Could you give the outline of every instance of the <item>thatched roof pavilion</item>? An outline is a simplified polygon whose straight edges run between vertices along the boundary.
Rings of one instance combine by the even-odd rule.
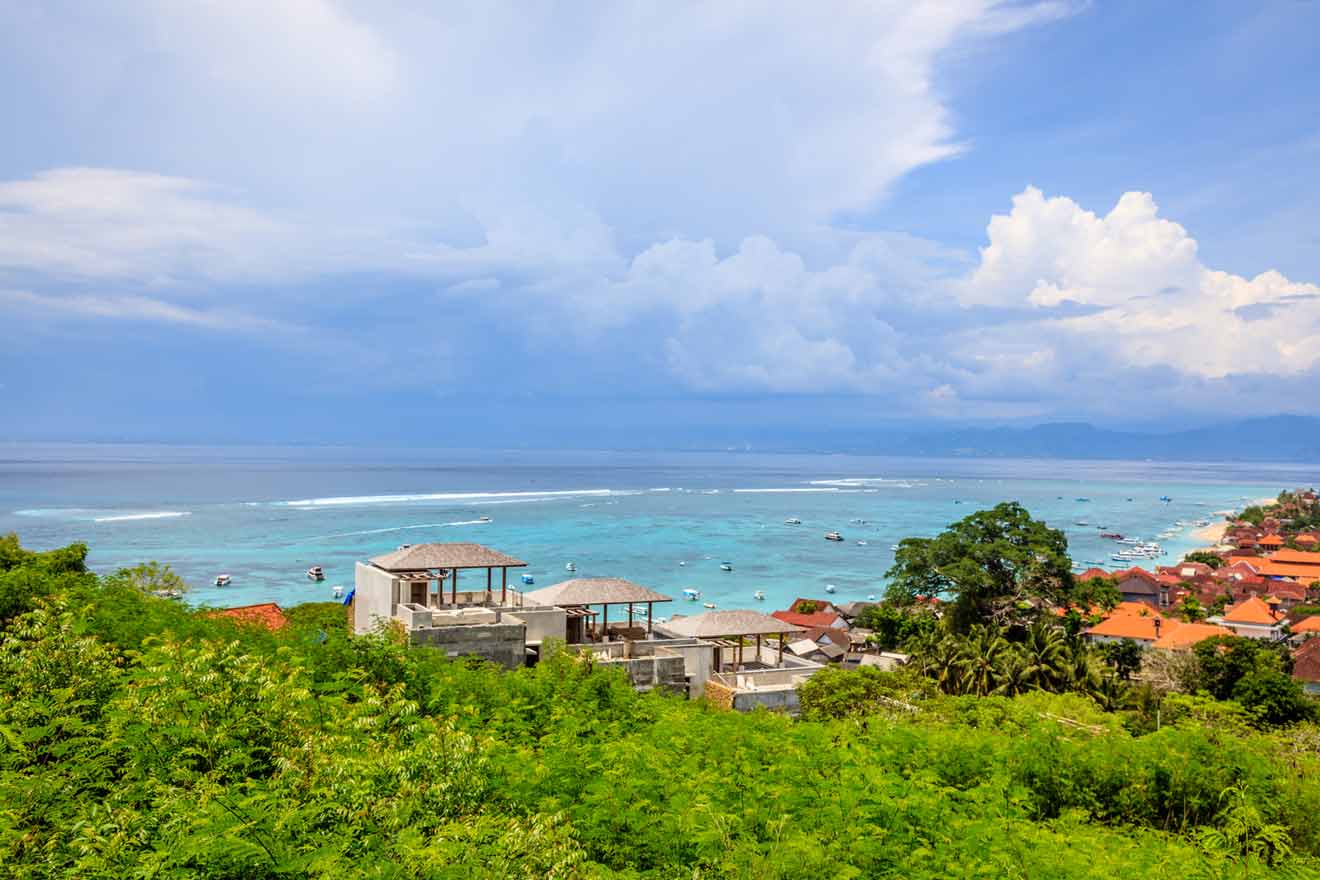
[[[742,638],[754,637],[759,657],[761,640],[764,636],[773,635],[778,637],[778,659],[782,663],[785,635],[804,632],[803,628],[756,611],[748,610],[717,610],[693,616],[674,619],[665,624],[666,628],[678,635],[715,641],[726,647],[736,647],[738,652],[737,664],[741,666]],[[725,645],[719,640],[736,638],[740,642]]]
[[[602,631],[608,630],[608,610],[610,605],[624,604],[628,606],[628,624],[631,629],[633,622],[633,605],[644,603],[647,607],[647,635],[652,635],[653,604],[659,602],[670,602],[673,598],[622,578],[598,577],[594,578],[575,578],[538,590],[524,594],[524,600],[538,604],[551,605],[568,609],[582,609],[582,615],[595,615],[587,609],[591,606],[601,606],[603,610]]]
[[[413,581],[440,581],[440,593],[443,598],[443,580],[450,579],[453,602],[457,603],[458,571],[465,569],[486,569],[486,591],[488,604],[492,588],[493,569],[501,569],[501,603],[507,599],[507,568],[525,567],[528,563],[496,550],[474,543],[424,543],[402,546],[395,550],[369,559],[372,565],[402,579]]]

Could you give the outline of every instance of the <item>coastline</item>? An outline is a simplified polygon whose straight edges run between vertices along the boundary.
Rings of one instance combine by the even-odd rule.
[[[1199,549],[1213,550],[1221,544],[1224,536],[1228,529],[1230,523],[1226,520],[1221,520],[1210,525],[1191,532],[1191,536],[1197,540],[1207,542],[1207,546]],[[1247,506],[1266,506],[1276,503],[1277,497],[1267,497],[1251,500]]]

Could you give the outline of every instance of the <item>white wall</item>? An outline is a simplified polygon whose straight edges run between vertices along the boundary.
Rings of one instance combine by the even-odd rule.
[[[387,621],[392,618],[395,601],[396,581],[390,574],[373,566],[358,561],[355,566],[354,623],[355,633],[366,633],[372,631],[380,621]]]

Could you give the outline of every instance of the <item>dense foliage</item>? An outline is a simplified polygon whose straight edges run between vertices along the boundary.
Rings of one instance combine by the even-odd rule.
[[[349,638],[342,607],[321,605],[292,608],[289,627],[273,634],[150,596],[126,577],[97,578],[82,570],[83,552],[29,555],[0,542],[0,594],[7,604],[0,639],[0,864],[6,877],[629,878],[947,877],[1152,878],[1304,877],[1320,873],[1320,731],[1306,726],[1264,733],[1193,703],[1154,731],[1137,733],[1086,696],[1035,690],[1019,696],[949,696],[920,674],[823,671],[802,688],[803,718],[733,714],[670,696],[636,694],[621,676],[562,651],[515,673],[401,646],[387,635]],[[1043,682],[1056,642],[1022,648],[1023,676]]]

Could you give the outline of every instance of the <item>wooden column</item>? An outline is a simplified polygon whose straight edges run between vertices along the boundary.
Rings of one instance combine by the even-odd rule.
[[[630,630],[633,626],[634,614],[633,604],[630,602],[627,607],[628,611],[628,626]]]
[[[507,567],[501,567],[502,574],[501,583],[501,598],[502,604],[506,601],[507,583]]]
[[[486,599],[486,605],[489,606],[491,601],[492,585],[492,578],[493,574],[492,569],[488,567],[487,572]]]
[[[452,571],[451,594],[452,602],[457,607],[457,594],[458,568],[454,568]]]
[[[757,633],[755,640],[756,654],[755,658],[757,662],[761,662],[760,653],[761,655],[761,635]]]
[[[653,637],[653,607],[654,603],[648,601],[648,615],[647,613],[648,625],[647,629],[648,639]]]
[[[601,629],[600,633],[598,635],[600,641],[607,641],[608,625],[608,603],[602,606],[603,611]]]

